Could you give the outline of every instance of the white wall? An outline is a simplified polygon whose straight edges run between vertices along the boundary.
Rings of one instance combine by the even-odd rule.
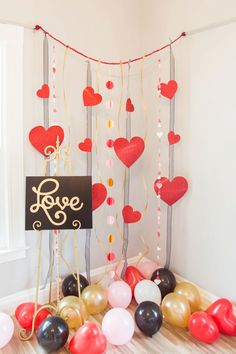
[[[180,88],[177,98],[176,130],[182,135],[182,142],[176,149],[176,175],[183,175],[188,178],[190,186],[188,194],[174,209],[174,218],[172,268],[179,273],[220,296],[227,296],[236,301],[233,278],[236,262],[234,257],[235,243],[233,219],[233,211],[235,206],[233,176],[235,172],[233,149],[235,105],[233,83],[235,76],[234,64],[235,60],[234,37],[236,25],[232,25],[184,39],[174,47],[177,65],[177,78]],[[7,1],[0,1],[1,11],[1,18],[32,24],[38,23],[72,45],[93,56],[114,60],[133,57],[158,47],[183,31],[232,17],[236,11],[236,4],[234,0],[211,0],[205,1],[181,0],[115,1],[70,1],[70,7],[67,1]],[[155,128],[157,114],[156,97],[153,89],[156,85],[156,59],[145,62],[145,94],[148,105],[149,121],[147,147],[144,157],[132,170],[132,179],[131,200],[138,209],[143,209],[145,202],[145,194],[140,183],[141,169],[146,176],[149,189],[149,208],[143,223],[132,228],[129,255],[135,255],[143,248],[138,236],[141,232],[149,243],[151,256],[155,259],[157,241],[155,237],[155,211],[156,199],[151,187],[156,173],[156,158],[153,154],[156,144]],[[26,174],[41,173],[41,161],[27,143],[27,135],[32,126],[42,122],[42,106],[35,98],[34,92],[41,80],[37,73],[41,73],[41,41],[38,33],[33,37],[28,31],[26,35],[25,94],[25,130],[26,144],[25,149],[26,159],[25,170]],[[30,249],[27,259],[0,266],[0,277],[5,286],[0,288],[0,297],[33,286],[34,280],[36,249],[36,242],[34,233],[27,233],[27,239]],[[85,128],[84,111],[78,98],[85,82],[85,62],[70,54],[68,58],[66,87],[70,109],[77,133],[72,138],[74,143],[83,137]],[[140,86],[136,84],[140,75],[140,65],[132,66],[133,72],[131,90],[137,104],[137,110],[135,114],[134,134],[142,134],[144,118],[142,107],[139,107],[140,97]],[[92,245],[92,268],[105,263],[104,256],[93,238]],[[161,54],[163,79],[168,81],[168,52]],[[85,169],[85,160],[80,160],[74,151],[73,156],[76,173],[83,173]],[[44,275],[48,264],[47,239],[45,234],[44,241],[43,263]],[[163,104],[162,111],[165,133],[168,133],[168,106]],[[80,251],[80,268],[84,270],[84,234],[81,234]],[[102,66],[100,84],[104,83],[108,70]],[[63,51],[56,49],[60,69],[63,61]],[[107,227],[99,225],[100,234],[106,239]],[[162,260],[164,263],[164,237],[162,237]],[[164,160],[167,155],[167,145],[162,148]],[[163,160],[163,172],[167,174],[167,165]],[[117,164],[115,171],[117,178],[121,171]],[[58,79],[58,88],[61,92],[62,82]],[[163,214],[163,235],[165,231],[165,218]],[[96,66],[93,66],[93,76],[96,77]],[[117,242],[116,251],[120,248],[121,243]],[[226,95],[224,87],[230,87]],[[113,79],[119,74],[115,71]],[[69,250],[66,256],[71,257]],[[63,118],[63,105],[61,109]],[[78,116],[81,120],[76,122]]]

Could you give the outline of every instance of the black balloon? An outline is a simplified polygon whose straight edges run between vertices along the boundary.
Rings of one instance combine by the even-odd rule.
[[[62,292],[64,296],[78,296],[78,288],[77,281],[72,273],[63,280],[62,287]],[[88,280],[82,275],[81,274],[79,275],[80,279],[80,289],[81,293],[89,284]],[[76,273],[75,276],[77,276]]]
[[[51,316],[47,318],[40,324],[40,325],[36,333],[37,339],[39,344],[43,347],[45,351],[49,353],[54,352],[58,350],[64,346],[67,341],[69,334],[69,328],[67,324],[62,318],[55,316]]]
[[[154,281],[156,280],[160,282],[159,285],[157,281],[157,284],[161,292],[162,298],[162,299],[169,293],[173,292],[176,286],[176,280],[174,274],[169,270],[165,268],[160,268],[156,270],[155,270],[152,275],[151,280]]]
[[[148,336],[152,337],[153,334],[157,333],[160,328],[162,324],[163,319],[162,314],[160,310],[160,307],[155,303],[151,301],[145,301],[141,303],[140,303],[137,308],[135,312],[135,320],[138,327],[146,336]]]

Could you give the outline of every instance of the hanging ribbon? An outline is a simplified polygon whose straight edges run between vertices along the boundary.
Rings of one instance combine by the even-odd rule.
[[[90,249],[91,233],[91,229],[87,229],[86,232],[85,253],[86,270],[87,278],[88,282],[91,283],[90,268]],[[87,138],[93,139],[92,138],[92,107],[87,105],[86,110],[87,131]],[[91,153],[87,153],[87,176],[92,176],[92,151]],[[92,85],[92,81],[91,66],[89,60],[87,63],[87,87]]]
[[[170,265],[171,256],[172,236],[172,206],[167,206],[167,228],[166,249],[166,259],[165,268],[169,269]],[[169,144],[169,171],[168,175],[170,181],[174,178],[174,144]],[[175,121],[175,97],[174,97],[170,100],[169,121],[169,131],[174,131]],[[175,60],[171,44],[170,46],[170,80],[175,80]]]
[[[127,262],[127,253],[129,237],[129,226],[126,222],[123,225],[123,230],[124,240],[122,248],[122,254],[124,258],[124,265],[122,270],[121,277],[123,279],[128,263]],[[125,171],[124,192],[124,205],[129,205],[130,179],[130,169],[126,167]],[[126,139],[129,140],[131,139],[131,112],[127,112],[126,115]],[[130,87],[130,62],[128,66],[127,91],[127,97],[129,97]]]

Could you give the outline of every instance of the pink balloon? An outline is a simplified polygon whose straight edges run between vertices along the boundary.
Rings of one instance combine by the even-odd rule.
[[[132,292],[130,286],[125,282],[121,280],[113,282],[109,287],[108,290],[108,300],[111,306],[114,307],[127,308],[129,305],[132,299]]]
[[[138,269],[143,275],[146,279],[150,280],[153,273],[158,267],[156,263],[150,260],[146,261],[145,261],[139,264],[138,265],[137,267]]]
[[[10,316],[4,313],[0,313],[0,349],[4,347],[9,343],[12,338],[14,331],[14,325],[13,321]]]
[[[122,308],[113,308],[106,313],[103,319],[102,324],[102,329],[103,333],[107,339],[107,341],[114,345],[123,345],[129,342],[133,336],[134,332],[135,326],[133,318],[130,313],[126,310]]]

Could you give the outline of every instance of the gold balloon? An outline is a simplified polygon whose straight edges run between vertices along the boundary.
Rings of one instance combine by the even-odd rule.
[[[107,304],[107,290],[101,286],[97,284],[93,285],[91,285],[86,287],[83,291],[82,294],[82,298],[86,306],[87,310],[89,314],[97,314],[101,312],[106,308]]]
[[[188,326],[189,319],[191,314],[190,306],[188,302],[184,296],[176,293],[169,293],[169,294],[165,296],[162,302],[161,307],[162,313],[166,321],[171,324],[178,327],[185,328]]]
[[[67,323],[70,329],[74,329],[76,330],[83,325],[85,321],[88,317],[87,310],[83,300],[78,297],[74,296],[69,296],[65,297],[59,302],[58,307],[59,314]]]
[[[191,311],[192,313],[198,311],[200,308],[201,302],[201,298],[200,294],[198,290],[195,286],[190,283],[186,282],[182,282],[177,285],[174,291],[176,293],[184,296],[188,301],[190,305]]]

